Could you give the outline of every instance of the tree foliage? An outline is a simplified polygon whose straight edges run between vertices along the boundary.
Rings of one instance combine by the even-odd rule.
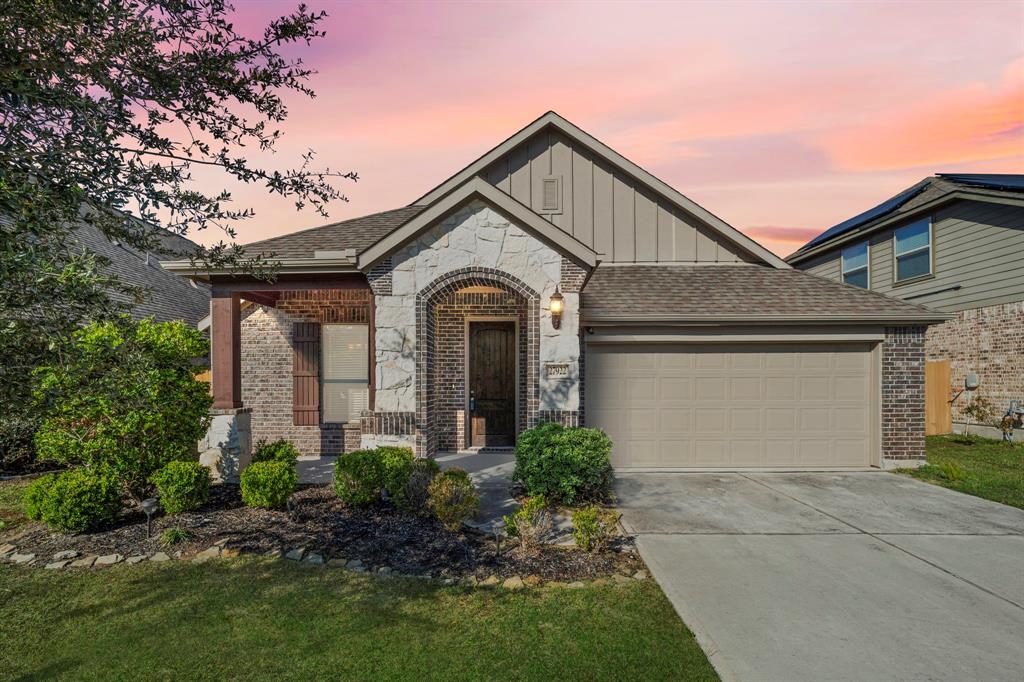
[[[161,252],[150,223],[161,225],[179,234],[208,227],[223,228],[229,243],[235,236],[233,224],[253,216],[252,209],[232,204],[230,192],[217,190],[217,181],[261,184],[269,192],[325,214],[328,203],[345,198],[334,183],[357,176],[316,166],[312,150],[294,161],[295,168],[275,169],[253,162],[253,151],[266,158],[282,135],[279,126],[289,114],[282,97],[288,92],[313,97],[308,81],[313,72],[299,59],[286,54],[325,35],[319,26],[325,15],[302,6],[269,23],[260,35],[246,36],[232,21],[233,7],[222,0],[9,0],[0,5],[0,352],[0,405],[27,405],[27,373],[37,366],[59,361],[62,346],[83,322],[108,319],[122,311],[107,294],[122,285],[106,273],[104,260],[78,246],[73,231],[84,222],[110,238],[142,251]],[[199,260],[259,273],[267,272],[264,264],[224,241],[198,255]],[[144,292],[128,290],[136,298]]]
[[[194,458],[197,441],[205,434],[209,421],[208,410],[212,402],[205,384],[194,377],[205,368],[194,359],[205,357],[209,347],[201,333],[181,322],[155,323],[147,319],[136,323],[125,317],[114,322],[95,323],[75,333],[64,363],[38,369],[37,403],[47,416],[35,437],[40,456],[60,462],[110,468],[137,499],[149,492],[152,475],[171,461]]]

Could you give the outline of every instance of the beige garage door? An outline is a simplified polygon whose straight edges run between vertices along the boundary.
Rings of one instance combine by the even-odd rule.
[[[831,344],[776,345],[754,344],[711,345],[593,344],[586,350],[585,417],[588,425],[603,428],[614,441],[613,462],[617,468],[716,468],[775,467],[784,468],[861,467],[873,464],[873,433],[875,429],[875,382],[870,344]]]

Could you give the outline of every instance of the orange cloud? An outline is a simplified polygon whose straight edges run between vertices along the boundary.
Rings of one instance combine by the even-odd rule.
[[[823,139],[824,146],[840,169],[858,171],[875,171],[924,166],[934,168],[985,160],[1013,158],[1024,161],[1024,65],[1019,61],[1009,66],[1001,83],[996,88],[975,84],[942,93],[902,111],[893,111],[885,118],[844,130]]]

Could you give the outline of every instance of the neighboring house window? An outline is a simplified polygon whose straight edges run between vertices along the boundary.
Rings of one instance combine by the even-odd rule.
[[[895,281],[900,282],[931,274],[932,269],[931,246],[931,219],[925,219],[895,230],[894,237],[895,271]]]
[[[847,248],[842,251],[842,278],[844,283],[853,285],[865,289],[869,288],[869,250],[867,241]]]
[[[326,422],[345,422],[360,418],[361,412],[368,408],[369,376],[369,360],[368,325],[325,324],[322,328],[322,368],[321,372],[322,420]]]

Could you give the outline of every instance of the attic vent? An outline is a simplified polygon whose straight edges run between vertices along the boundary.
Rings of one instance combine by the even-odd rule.
[[[561,188],[561,176],[550,176],[542,179],[542,188],[541,199],[542,205],[541,210],[544,212],[560,212],[562,195]]]

